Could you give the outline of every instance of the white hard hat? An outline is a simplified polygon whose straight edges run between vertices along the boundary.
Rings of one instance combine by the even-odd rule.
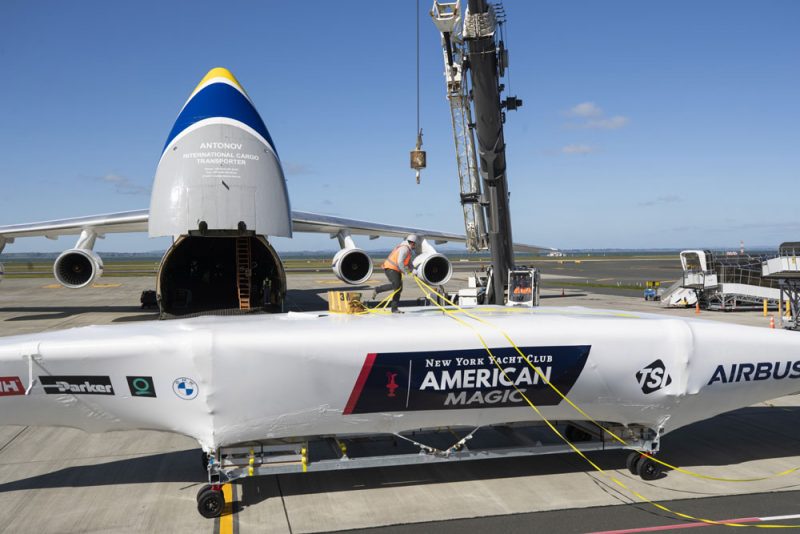
[[[406,241],[416,243],[418,240],[418,236],[415,234],[410,234],[406,237]]]

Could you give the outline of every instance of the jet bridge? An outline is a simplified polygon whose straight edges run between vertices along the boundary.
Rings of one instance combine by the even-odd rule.
[[[764,255],[747,255],[727,256],[717,255],[707,250],[685,250],[680,253],[683,275],[681,287],[691,289],[697,293],[701,306],[707,309],[729,311],[744,307],[761,306],[766,299],[769,305],[777,306],[781,295],[779,281],[762,275],[762,264],[769,258]]]
[[[762,262],[762,277],[778,283],[780,293],[779,300],[779,312],[785,309],[785,315],[780,313],[785,328],[796,330],[800,328],[800,263],[799,259],[800,253],[800,242],[785,242],[780,245],[777,257],[769,258]],[[782,303],[786,303],[784,309]]]

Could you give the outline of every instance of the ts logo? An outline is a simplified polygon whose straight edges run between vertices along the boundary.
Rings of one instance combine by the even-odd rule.
[[[664,363],[659,359],[636,373],[636,377],[644,394],[649,394],[669,385],[672,379],[666,372]]]

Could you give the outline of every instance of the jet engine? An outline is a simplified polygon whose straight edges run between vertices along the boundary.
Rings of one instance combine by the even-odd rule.
[[[339,279],[346,283],[353,285],[361,284],[369,280],[373,272],[373,265],[371,257],[363,250],[356,247],[351,235],[348,231],[341,231],[334,236],[339,240],[339,244],[341,248],[333,257],[331,266],[334,273]]]
[[[62,253],[56,260],[53,267],[55,279],[66,288],[76,289],[85,287],[101,277],[104,267],[103,261],[96,253],[91,250],[77,248],[68,250]]]
[[[449,281],[452,275],[452,267],[451,263],[447,257],[437,251],[427,239],[423,239],[421,245],[421,252],[413,261],[414,273],[426,283],[432,285],[444,285]]]
[[[414,267],[414,273],[426,283],[435,286],[446,284],[450,279],[452,275],[452,265],[448,258],[442,254],[437,252],[430,252],[422,254],[414,259],[413,263]]]
[[[334,256],[332,262],[332,269],[335,275],[342,281],[352,285],[356,285],[361,284],[369,280],[373,272],[373,263],[371,257],[363,250],[356,248],[345,248],[338,251]]]

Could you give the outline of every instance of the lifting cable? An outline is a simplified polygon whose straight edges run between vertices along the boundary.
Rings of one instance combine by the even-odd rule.
[[[504,377],[550,429],[557,436],[599,473],[607,477],[613,482],[642,501],[679,518],[715,525],[738,527],[763,528],[800,528],[800,525],[776,524],[755,525],[742,523],[719,521],[698,517],[680,512],[647,498],[643,495],[627,485],[595,463],[559,431],[551,421],[545,417],[541,411],[510,378],[492,352],[484,338],[475,326],[456,316],[459,312],[490,326],[501,332],[512,344],[517,351],[520,351],[507,334],[497,327],[472,315],[445,298],[444,300],[456,307],[456,311],[446,308],[438,303],[431,297],[430,286],[413,274],[415,281],[428,299],[447,316],[470,329],[475,333],[492,361]],[[568,400],[554,386],[547,381],[543,374],[534,365],[534,369],[563,399]],[[651,455],[642,455],[655,460]],[[601,427],[604,431],[611,433],[606,428]],[[569,403],[577,409],[576,405]],[[434,289],[433,293],[438,294]]]
[[[420,12],[419,5],[421,0],[415,0],[416,8],[416,132],[420,133]]]

